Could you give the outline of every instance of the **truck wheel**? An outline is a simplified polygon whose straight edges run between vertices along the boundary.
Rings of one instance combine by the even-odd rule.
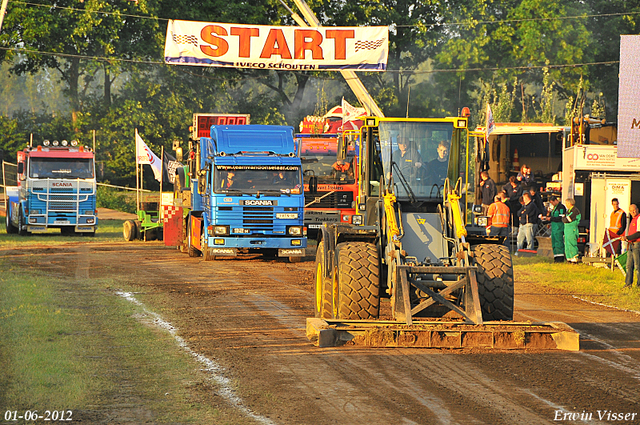
[[[125,241],[133,241],[136,237],[136,225],[134,221],[132,220],[126,220],[123,224],[123,236]]]
[[[188,253],[189,257],[196,257],[200,256],[201,252],[196,248],[194,247],[192,243],[191,232],[191,217],[189,217],[188,224],[188,226],[186,230],[187,232],[187,239]]]
[[[22,236],[27,235],[27,229],[25,224],[24,223],[24,218],[22,214],[22,210],[20,208],[18,216],[18,229],[17,227],[18,234]]]
[[[319,318],[328,319],[332,318],[332,295],[331,291],[332,287],[330,278],[325,277],[325,269],[324,241],[321,241],[318,245],[316,254],[315,271],[315,292],[314,307],[315,317]]]
[[[370,243],[362,242],[348,242],[337,245],[339,267],[338,268],[337,315],[337,319],[376,319],[379,315],[379,258],[376,246]]]
[[[210,253],[210,250],[207,244],[206,239],[207,239],[204,232],[204,228],[203,231],[201,235],[201,242],[202,254],[204,258],[205,261],[213,261],[217,258],[216,257]]]
[[[18,233],[18,228],[11,223],[10,214],[10,209],[7,209],[6,214],[6,230],[7,234],[14,234]]]
[[[475,260],[475,264],[478,268],[477,275],[478,289],[483,316],[483,320],[513,320],[514,300],[514,287],[513,268],[510,254],[507,248],[502,245],[482,244],[470,248]]]

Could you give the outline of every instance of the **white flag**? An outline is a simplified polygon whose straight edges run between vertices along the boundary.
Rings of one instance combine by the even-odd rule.
[[[486,124],[486,135],[487,139],[488,137],[495,129],[495,124],[492,112],[489,103],[487,103]]]
[[[342,97],[342,102],[341,106],[342,110],[342,118],[343,124],[357,119],[361,117],[366,115],[366,111],[365,108],[358,108],[351,105]]]
[[[143,140],[136,131],[135,135],[136,139],[136,164],[149,164],[153,171],[156,180],[161,181],[161,160],[151,151]]]

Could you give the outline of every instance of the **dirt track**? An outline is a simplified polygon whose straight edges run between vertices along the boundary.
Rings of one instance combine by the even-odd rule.
[[[191,349],[222,366],[242,404],[233,405],[216,387],[193,389],[209,396],[212,403],[238,410],[243,423],[312,424],[535,424],[554,423],[566,413],[577,413],[568,423],[610,423],[604,411],[634,415],[634,420],[615,423],[640,423],[640,315],[618,311],[583,302],[566,295],[549,293],[536,286],[524,287],[516,281],[516,320],[563,321],[581,332],[581,352],[502,352],[482,350],[460,351],[407,349],[315,348],[305,337],[305,318],[312,316],[313,261],[292,264],[259,258],[206,262],[199,258],[191,258],[158,242],[138,243],[70,245],[53,251],[44,248],[36,254],[42,256],[41,267],[49,272],[74,278],[78,275],[78,257],[90,267],[82,272],[92,278],[108,276],[135,288],[136,298],[150,300],[148,307],[178,328],[178,332]],[[5,250],[1,254],[22,262],[24,252],[20,250]],[[163,305],[153,304],[154,295],[162,294]],[[247,415],[241,408],[248,407],[254,416]]]

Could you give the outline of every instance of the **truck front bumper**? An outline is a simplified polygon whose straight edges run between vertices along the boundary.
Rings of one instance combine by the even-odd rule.
[[[306,238],[258,237],[237,238],[233,237],[207,237],[207,244],[212,255],[229,256],[236,256],[239,249],[277,249],[279,256],[287,257],[292,256],[304,256],[307,243]]]

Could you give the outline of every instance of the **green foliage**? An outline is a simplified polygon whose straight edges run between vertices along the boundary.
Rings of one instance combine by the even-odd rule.
[[[97,193],[97,208],[106,208],[118,211],[121,211],[136,214],[135,192],[126,192],[113,188],[102,186],[98,186]]]

